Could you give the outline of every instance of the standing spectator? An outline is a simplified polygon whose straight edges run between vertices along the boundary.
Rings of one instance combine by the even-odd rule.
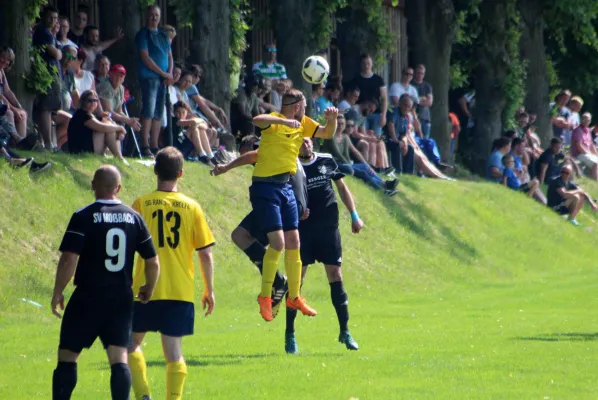
[[[72,71],[74,64],[78,63],[77,58],[77,48],[70,45],[68,45],[62,48],[63,57],[61,61],[62,80],[61,85],[61,109],[69,112],[75,112],[72,110],[78,108],[78,104],[80,95],[76,87],[74,75]],[[57,131],[57,141],[58,147],[61,147],[59,136]],[[66,129],[63,134],[66,135]]]
[[[536,175],[540,183],[547,184],[554,179],[558,178],[561,169],[559,160],[563,160],[566,158],[562,153],[563,143],[561,137],[553,137],[549,148],[544,151],[536,162]]]
[[[252,69],[252,72],[261,74],[265,78],[271,79],[273,81],[281,79],[287,79],[287,75],[286,71],[285,66],[277,62],[277,49],[275,44],[269,43],[264,46],[263,57],[262,61],[255,64]]]
[[[451,135],[451,153],[453,154],[457,151],[458,145],[458,138],[461,131],[461,127],[459,119],[455,113],[449,112],[449,120]]]
[[[416,88],[410,84],[412,80],[414,75],[414,71],[412,67],[403,68],[401,81],[393,83],[390,87],[389,94],[393,106],[398,106],[400,97],[404,94],[408,94],[416,105],[419,101],[419,96]]]
[[[503,172],[504,168],[503,164],[502,159],[511,149],[511,140],[506,137],[501,137],[494,140],[493,145],[492,151],[488,159],[487,166],[487,179],[496,182],[501,183],[503,178]]]
[[[316,117],[323,114],[323,110],[325,110],[330,107],[334,107],[337,102],[342,91],[342,85],[339,83],[331,79],[325,87],[324,94],[319,97],[316,101],[317,104],[316,109],[321,111],[319,115],[314,114]]]
[[[462,139],[459,144],[459,148],[462,144],[464,134],[469,126],[469,120],[471,117],[470,111],[466,94],[467,93],[465,88],[458,88],[452,89],[449,93],[449,112],[455,114],[459,120],[459,122],[461,129],[461,135]]]
[[[129,117],[123,112],[124,94],[124,89],[123,85],[126,75],[126,69],[121,64],[115,64],[110,71],[110,79],[99,84],[97,90],[101,105],[103,110],[112,114],[111,118],[118,123],[125,124],[131,127],[133,130],[138,131],[142,128],[139,119]]]
[[[418,118],[420,122],[424,139],[429,139],[431,131],[431,119],[430,108],[433,104],[433,93],[431,85],[423,80],[425,76],[426,70],[425,66],[422,64],[416,65],[414,80],[412,81],[412,85],[417,91],[419,98],[417,110],[418,114]]]
[[[161,127],[164,110],[167,83],[168,85],[173,79],[172,73],[174,65],[170,42],[166,33],[158,29],[161,15],[160,7],[154,5],[147,7],[147,25],[138,32],[135,39],[139,54],[139,74],[142,93],[143,108],[142,113],[142,155],[149,158],[155,158],[150,147],[150,137],[152,148],[157,151],[158,145],[158,139]]]
[[[358,103],[368,100],[372,100],[379,104],[379,108],[366,119],[366,130],[372,130],[374,134],[379,138],[382,134],[382,129],[386,124],[386,115],[388,107],[387,89],[382,77],[373,72],[373,61],[370,55],[365,54],[360,57],[360,73],[353,81],[354,85],[358,87],[360,92]]]
[[[565,142],[569,144],[571,143],[571,137],[572,131],[580,125],[581,121],[579,113],[584,104],[583,99],[579,96],[572,96],[569,102],[568,108],[570,112],[570,116],[567,122],[569,122],[570,129],[563,133],[566,135]]]
[[[77,58],[76,62],[72,64],[72,71],[74,75],[76,87],[80,95],[81,94],[86,91],[91,90],[95,90],[95,79],[93,75],[90,71],[83,69],[82,67],[86,62],[87,58],[87,54],[86,50],[81,46],[77,51]]]
[[[58,23],[58,10],[51,6],[46,6],[41,14],[41,21],[33,33],[32,44],[39,49],[42,58],[53,75],[53,79],[51,85],[48,89],[46,94],[38,94],[36,101],[34,118],[41,132],[45,149],[53,149],[52,138],[52,113],[57,111],[61,108],[60,67],[60,61],[62,57],[62,53],[57,47],[56,40],[51,31]]]
[[[339,112],[344,113],[351,108],[355,107],[359,98],[360,94],[359,88],[352,83],[345,91],[344,98],[338,105]]]
[[[598,180],[598,152],[593,142],[591,132],[590,126],[592,115],[586,111],[581,118],[581,123],[573,132],[571,140],[571,156],[590,170],[588,176],[594,180]]]
[[[571,126],[569,120],[571,116],[571,112],[566,106],[571,96],[571,92],[567,90],[562,90],[555,98],[555,102],[550,111],[551,117],[551,122],[553,130],[553,137],[559,137],[564,140],[564,144],[568,144],[565,140],[564,134],[571,129]]]
[[[101,55],[96,58],[96,66],[93,72],[95,79],[96,87],[100,83],[104,81],[109,79],[108,75],[111,67],[110,59],[105,55]]]
[[[89,16],[88,12],[89,12],[88,8],[84,6],[79,6],[77,11],[75,15],[75,22],[73,27],[68,31],[67,37],[78,46],[82,46],[85,40],[84,30],[88,24]]]
[[[291,89],[293,84],[291,80],[287,79],[281,79],[273,82],[272,85],[273,89],[272,94],[272,103],[276,108],[278,112],[281,110],[282,104],[282,98],[284,94],[287,91]]]
[[[592,199],[587,193],[572,182],[572,170],[569,165],[565,165],[560,172],[560,176],[550,182],[547,194],[548,201],[546,205],[561,215],[567,215],[570,222],[576,226],[580,225],[576,220],[576,216],[583,207],[585,200],[589,203],[593,211],[597,211],[598,207]]]
[[[123,31],[119,26],[116,37],[110,40],[100,42],[100,35],[99,28],[89,24],[84,30],[85,42],[81,47],[86,51],[87,55],[86,61],[81,67],[87,71],[91,71],[94,67],[96,58],[105,50],[124,37]]]
[[[57,34],[57,45],[59,48],[63,48],[66,46],[70,46],[74,48],[78,48],[77,44],[76,44],[68,38],[68,34],[70,30],[70,22],[66,16],[59,16],[59,30]]]
[[[11,133],[12,139],[17,143],[24,139],[27,135],[27,123],[28,115],[21,105],[15,94],[10,88],[5,72],[13,62],[15,56],[13,50],[9,47],[5,46],[0,48],[0,103],[3,103],[7,106],[6,117],[10,122],[12,119],[12,125],[14,128]]]
[[[259,99],[259,103],[260,113],[264,113],[277,112],[276,107],[270,103],[271,94],[272,90],[272,80],[265,78],[264,81],[264,89],[260,91],[258,95]]]

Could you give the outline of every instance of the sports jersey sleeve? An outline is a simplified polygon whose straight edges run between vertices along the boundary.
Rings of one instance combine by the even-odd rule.
[[[194,212],[194,231],[193,235],[194,247],[197,251],[215,244],[215,240],[213,235],[206,221],[205,216],[200,206],[196,206]]]
[[[71,252],[77,254],[81,254],[84,247],[85,239],[85,223],[80,213],[74,213],[68,225],[60,246],[58,251],[65,252]]]
[[[345,177],[345,176],[346,175],[339,171],[338,166],[335,160],[331,158],[330,157],[327,161],[329,167],[332,172],[331,173],[331,179],[335,181],[339,180]]]
[[[302,123],[304,130],[304,137],[314,137],[320,125],[318,122],[306,116],[302,119]]]
[[[141,216],[137,214],[136,218],[139,231],[138,235],[138,239],[136,245],[136,250],[142,258],[146,260],[151,258],[156,257],[157,253],[153,243],[151,235],[147,226],[145,222]]]

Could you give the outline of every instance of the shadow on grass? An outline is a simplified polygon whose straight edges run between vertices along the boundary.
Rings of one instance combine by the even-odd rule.
[[[514,340],[527,341],[559,342],[563,341],[578,342],[590,341],[594,341],[598,340],[598,333],[555,333],[551,334],[543,334],[535,336],[527,337],[515,337]]]
[[[278,356],[278,354],[272,353],[264,354],[261,353],[257,354],[233,354],[211,355],[202,356],[201,358],[185,358],[186,364],[190,366],[221,366],[242,364],[246,361],[271,357]],[[166,360],[150,360],[146,362],[148,367],[166,367]]]
[[[424,203],[424,201],[435,201],[434,198],[424,198],[420,204],[408,199],[404,191],[400,189],[398,193],[391,198],[384,196],[380,197],[391,216],[396,217],[399,223],[424,240],[426,240],[436,245],[448,244],[451,252],[456,258],[463,262],[471,262],[477,257],[478,253],[476,249],[468,244],[462,241],[455,232],[453,227],[446,224],[437,216],[442,214],[433,213]],[[414,192],[419,192],[419,186],[411,179],[401,180],[400,186],[408,189]]]

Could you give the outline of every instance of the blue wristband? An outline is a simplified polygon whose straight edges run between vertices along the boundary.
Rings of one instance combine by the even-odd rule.
[[[359,216],[356,210],[355,210],[351,212],[351,217],[352,221],[354,221],[359,220]]]

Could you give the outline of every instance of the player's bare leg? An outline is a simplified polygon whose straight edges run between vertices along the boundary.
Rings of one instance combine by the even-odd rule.
[[[324,265],[331,289],[331,297],[332,303],[336,311],[340,329],[339,342],[343,343],[350,350],[358,350],[358,344],[352,337],[349,331],[348,326],[349,315],[348,306],[348,297],[343,284],[341,267],[337,265]]]
[[[165,335],[161,335],[163,351],[167,364],[167,387],[166,396],[167,400],[177,400],[182,398],[184,384],[187,374],[187,368],[182,353],[182,337],[176,337]]]
[[[65,349],[58,349],[58,363],[56,368],[53,373],[52,391],[53,393],[52,400],[70,400],[73,391],[77,383],[77,361],[80,353],[76,353]]]
[[[145,400],[150,399],[150,390],[147,375],[147,366],[141,347],[144,338],[146,333],[142,332],[142,333],[133,332],[132,339],[132,344],[128,350],[128,363],[130,368],[132,379],[132,385],[136,400]]]
[[[111,366],[111,378],[110,382],[112,397],[113,400],[128,400],[131,389],[132,381],[131,373],[127,361],[127,348],[116,346],[110,346],[106,349],[109,362]]]

